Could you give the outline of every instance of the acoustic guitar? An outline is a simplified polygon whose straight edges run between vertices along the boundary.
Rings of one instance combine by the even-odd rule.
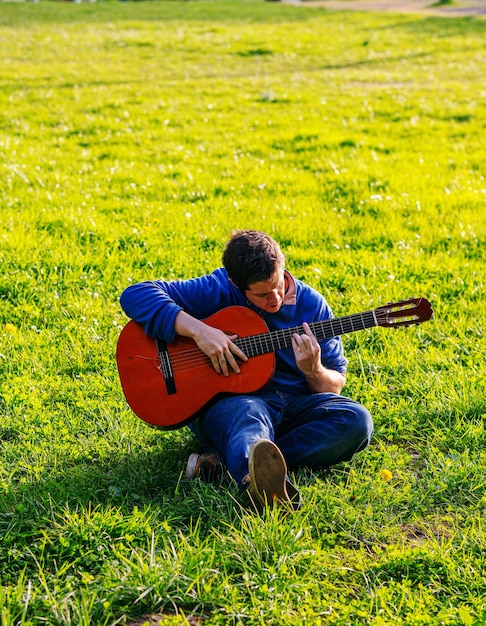
[[[263,387],[271,378],[275,369],[275,351],[291,347],[292,334],[304,332],[302,325],[282,330],[270,331],[260,316],[250,309],[240,306],[230,306],[203,320],[206,324],[238,337],[234,342],[249,358],[247,362],[239,363],[240,374],[231,373],[228,377],[216,373],[209,358],[200,350],[192,339],[176,336],[174,341],[168,344],[161,340],[147,337],[142,326],[131,320],[122,330],[118,341],[116,356],[120,380],[127,402],[135,414],[146,422],[164,429],[177,429],[195,419],[200,411],[221,394],[241,394],[254,392]],[[310,327],[318,341],[364,329],[379,326],[391,328],[416,324],[429,320],[433,313],[430,301],[420,298],[388,304],[366,312],[311,323]]]

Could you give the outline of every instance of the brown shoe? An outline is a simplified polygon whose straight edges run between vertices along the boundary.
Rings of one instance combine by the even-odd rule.
[[[192,453],[189,457],[186,467],[185,478],[189,479],[200,478],[205,481],[211,481],[218,480],[223,475],[223,464],[217,456],[216,454],[202,454]]]
[[[280,450],[271,440],[261,439],[250,448],[249,457],[249,473],[250,479],[249,494],[251,498],[263,507],[272,506],[276,503],[285,505],[292,511],[298,511],[302,506],[300,492],[287,478],[287,467],[283,456]]]

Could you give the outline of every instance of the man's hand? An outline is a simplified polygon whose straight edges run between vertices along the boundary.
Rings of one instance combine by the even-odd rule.
[[[292,337],[292,344],[297,366],[305,375],[309,388],[312,393],[319,393],[330,392],[339,394],[344,386],[345,382],[345,377],[339,372],[323,367],[321,360],[321,348],[316,338],[313,334],[308,324],[303,324],[304,333],[300,334],[294,333]]]
[[[231,370],[239,375],[240,371],[236,358],[247,362],[248,358],[233,342],[239,335],[233,335],[229,336],[220,330],[204,324],[205,328],[201,332],[194,336],[194,340],[201,351],[205,353],[211,360],[214,369],[218,372],[228,376]]]
[[[248,358],[238,346],[232,342],[239,336],[237,335],[227,335],[222,331],[216,328],[212,327],[182,311],[176,316],[175,329],[176,333],[182,336],[190,337],[194,340],[201,351],[208,356],[216,372],[229,376],[230,372],[241,373],[236,359],[246,362]]]
[[[292,344],[297,366],[306,376],[318,373],[322,367],[321,360],[321,348],[316,338],[311,331],[308,324],[304,322],[303,326],[304,330],[303,334],[294,333],[292,337]]]

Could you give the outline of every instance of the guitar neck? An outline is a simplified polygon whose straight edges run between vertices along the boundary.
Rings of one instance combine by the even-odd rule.
[[[377,326],[378,324],[374,309],[366,312],[310,323],[309,325],[312,332],[319,341],[329,338]],[[292,343],[292,337],[294,333],[302,334],[304,330],[303,326],[296,326],[285,329],[239,338],[234,342],[248,357],[256,356],[271,352],[291,347]]]

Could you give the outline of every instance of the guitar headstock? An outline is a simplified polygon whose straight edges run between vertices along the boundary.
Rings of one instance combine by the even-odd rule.
[[[429,301],[424,298],[415,298],[394,303],[390,303],[374,310],[376,318],[377,325],[386,327],[405,326],[418,324],[430,320],[433,314],[433,310]]]

